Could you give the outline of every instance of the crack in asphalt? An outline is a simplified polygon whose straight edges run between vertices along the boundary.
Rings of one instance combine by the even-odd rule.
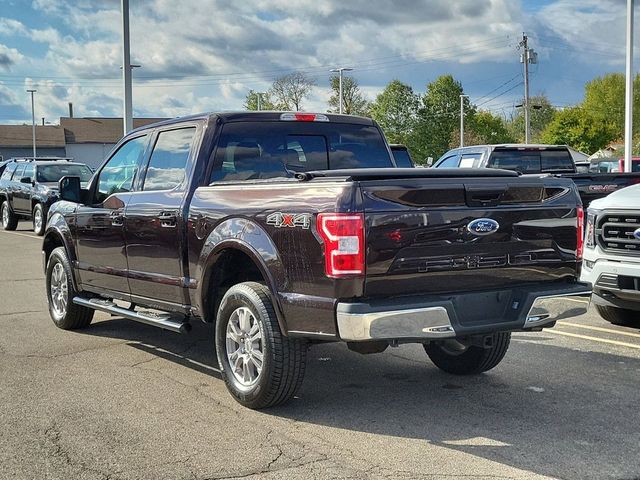
[[[34,313],[43,313],[47,311],[45,310],[38,310],[34,311],[31,310],[27,311],[12,312],[6,313],[0,313],[0,317],[10,316],[14,315],[18,315]]]
[[[53,359],[76,355],[81,353],[95,351],[112,348],[126,343],[126,341],[119,342],[107,345],[96,347],[91,347],[71,352],[67,352],[58,354],[47,355],[43,354],[25,354],[3,353],[11,357],[22,358]]]
[[[45,429],[44,434],[45,438],[50,444],[53,447],[52,456],[59,458],[69,467],[75,469],[80,469],[80,474],[79,476],[86,472],[90,472],[99,475],[104,480],[116,480],[119,478],[112,473],[106,473],[100,470],[88,466],[84,463],[80,461],[76,461],[72,458],[70,453],[64,449],[61,443],[61,433],[57,423],[54,422],[51,426]]]

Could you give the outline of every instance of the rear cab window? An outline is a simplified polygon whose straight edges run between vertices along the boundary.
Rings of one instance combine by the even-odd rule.
[[[326,123],[312,122],[231,122],[224,125],[221,134],[215,156],[214,168],[210,178],[210,183],[218,181],[233,181],[291,177],[297,172],[332,169],[389,168],[394,167],[386,145],[380,132],[376,127],[369,125],[348,124],[331,122]]]
[[[565,149],[528,148],[520,147],[507,149],[496,149],[492,153],[488,163],[488,168],[497,168],[516,171],[525,174],[562,172],[568,173],[575,172],[575,166],[569,151]]]

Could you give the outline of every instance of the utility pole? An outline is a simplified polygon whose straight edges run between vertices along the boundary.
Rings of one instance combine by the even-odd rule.
[[[331,69],[330,72],[339,72],[339,113],[342,114],[343,112],[343,71],[351,71],[354,69],[352,68],[345,67],[341,67],[339,68]]]
[[[36,157],[36,129],[35,120],[34,97],[34,93],[38,90],[32,89],[30,89],[26,91],[31,94],[31,99],[32,121],[32,134],[33,150],[33,154],[34,160]]]
[[[257,111],[261,111],[261,101],[262,93],[258,92],[257,93]]]
[[[523,37],[519,45],[523,50],[519,61],[524,64],[524,99],[523,103],[525,122],[525,144],[530,144],[530,132],[529,97],[529,71],[528,67],[529,63],[536,64],[537,62],[537,54],[533,49],[529,49],[528,44],[528,36],[523,31]]]
[[[627,0],[626,46],[626,75],[625,98],[625,139],[624,168],[625,172],[632,172],[633,130],[633,44],[634,10],[634,0]]]
[[[464,98],[468,98],[468,95],[460,94],[460,147],[464,147],[464,114],[465,116],[464,109]]]
[[[130,60],[130,41],[129,18],[129,0],[121,0],[123,43],[123,64],[122,68],[123,72],[124,104],[123,120],[124,132],[125,136],[133,127],[132,100],[132,80],[131,78],[132,72]]]

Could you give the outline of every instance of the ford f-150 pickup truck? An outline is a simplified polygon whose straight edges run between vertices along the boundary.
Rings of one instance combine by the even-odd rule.
[[[342,341],[359,353],[373,353],[404,343],[421,343],[435,365],[454,374],[480,373],[495,367],[507,352],[511,331],[534,331],[553,326],[557,319],[584,314],[590,298],[590,285],[577,281],[582,252],[582,210],[574,184],[558,177],[526,178],[510,171],[492,169],[460,170],[394,168],[391,152],[378,126],[372,120],[352,116],[300,113],[246,112],[201,115],[167,121],[129,132],[83,190],[77,177],[64,177],[60,182],[61,201],[52,206],[43,244],[49,312],[56,325],[66,330],[89,326],[95,309],[178,332],[188,331],[195,318],[214,323],[217,358],[228,390],[241,404],[254,409],[280,404],[293,396],[303,379],[307,347],[315,342]]]
[[[437,168],[497,168],[511,170],[524,174],[551,174],[570,179],[575,183],[585,209],[595,199],[602,198],[615,191],[640,182],[640,172],[624,173],[599,173],[595,172],[579,173],[574,162],[568,147],[563,145],[503,144],[501,145],[480,145],[457,148],[445,153],[433,166]]]

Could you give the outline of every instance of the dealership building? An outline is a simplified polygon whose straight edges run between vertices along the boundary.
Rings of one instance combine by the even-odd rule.
[[[36,149],[37,156],[54,156],[67,157],[95,168],[101,163],[123,135],[123,122],[121,118],[87,117],[61,117],[58,125],[36,125]],[[0,157],[7,159],[12,157],[33,156],[32,125],[0,125]],[[163,118],[135,118],[132,125],[136,128],[165,119]]]

